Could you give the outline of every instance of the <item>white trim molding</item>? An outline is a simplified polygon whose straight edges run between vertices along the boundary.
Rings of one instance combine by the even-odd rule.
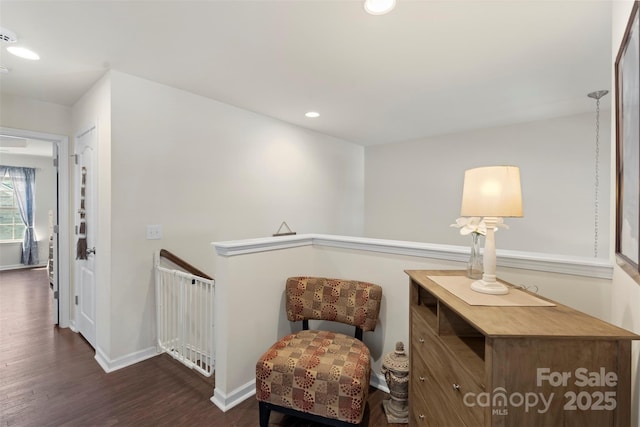
[[[273,237],[249,239],[223,242],[216,242],[212,243],[219,255],[227,257],[232,256],[276,250],[304,246],[308,246],[314,243],[314,235],[295,235],[280,237]]]
[[[214,394],[209,400],[224,412],[228,411],[245,400],[255,395],[255,379],[232,391],[228,396],[218,388],[214,388]],[[372,372],[370,379],[370,385],[384,392],[389,393],[389,390],[383,375]]]
[[[218,255],[225,257],[304,246],[330,247],[427,258],[464,262],[468,260],[469,248],[460,246],[346,236],[315,234],[269,237],[212,243]],[[613,274],[613,264],[607,260],[592,258],[530,252],[503,250],[497,250],[497,266],[532,270],[607,279],[611,279]]]
[[[8,265],[0,266],[0,271],[5,271],[23,269],[42,268],[46,268],[48,264],[29,265],[27,266],[23,264],[17,264],[13,265]]]
[[[99,347],[96,350],[95,359],[105,372],[108,373],[127,367],[155,356],[160,355],[155,346],[154,346],[111,360]]]
[[[210,399],[216,406],[224,412],[229,410],[255,394],[255,379],[234,390],[228,395],[224,394],[218,387],[214,388],[214,394]]]

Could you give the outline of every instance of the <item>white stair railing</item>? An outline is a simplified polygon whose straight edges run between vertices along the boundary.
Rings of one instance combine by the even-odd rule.
[[[155,263],[157,327],[158,339],[157,344],[159,352],[165,352],[188,367],[197,371],[208,378],[213,374],[215,365],[214,330],[213,317],[215,289],[215,280],[168,268],[160,265],[161,256],[157,255]]]

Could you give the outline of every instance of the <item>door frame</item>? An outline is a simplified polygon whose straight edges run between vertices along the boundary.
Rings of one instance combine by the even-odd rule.
[[[74,331],[80,333],[95,350],[97,350],[97,288],[95,280],[94,285],[93,299],[92,303],[93,307],[94,319],[93,342],[79,327],[81,306],[86,295],[81,295],[82,289],[82,285],[79,264],[80,260],[74,258],[73,262],[74,278],[74,297],[76,300],[74,307]],[[93,179],[95,183],[94,191],[92,195],[95,201],[93,208],[96,208],[93,224],[89,224],[90,227],[98,228],[98,216],[99,192],[97,183],[99,179],[98,172],[98,146],[99,142],[98,137],[98,128],[97,124],[92,124],[76,134],[74,138],[74,148],[72,157],[74,158],[73,172],[74,180],[78,180],[78,159],[81,154],[77,153],[78,147],[78,140],[91,132],[95,132],[95,145],[94,162]],[[76,226],[80,226],[77,215],[80,208],[77,191],[80,189],[80,181],[74,181],[74,185],[72,201],[74,211],[73,216],[73,221]],[[94,251],[93,261],[93,273],[95,275],[98,262]],[[98,233],[94,229],[94,250],[98,247]],[[91,206],[85,206],[88,210]]]
[[[57,204],[58,240],[57,257],[54,261],[57,270],[58,292],[58,326],[67,329],[70,325],[70,248],[69,244],[70,240],[69,193],[69,136],[4,127],[0,127],[0,131],[3,135],[47,141],[58,146],[58,173]]]

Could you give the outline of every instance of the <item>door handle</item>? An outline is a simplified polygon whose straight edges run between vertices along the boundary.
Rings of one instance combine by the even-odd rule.
[[[94,254],[95,256],[96,251],[94,246],[93,248],[87,249],[86,248],[86,253],[87,255]]]

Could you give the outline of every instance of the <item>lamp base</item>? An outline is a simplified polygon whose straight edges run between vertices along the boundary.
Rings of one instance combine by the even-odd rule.
[[[497,295],[503,295],[508,293],[509,289],[504,285],[496,281],[486,281],[483,279],[475,281],[471,284],[471,289],[477,292],[481,293]]]

